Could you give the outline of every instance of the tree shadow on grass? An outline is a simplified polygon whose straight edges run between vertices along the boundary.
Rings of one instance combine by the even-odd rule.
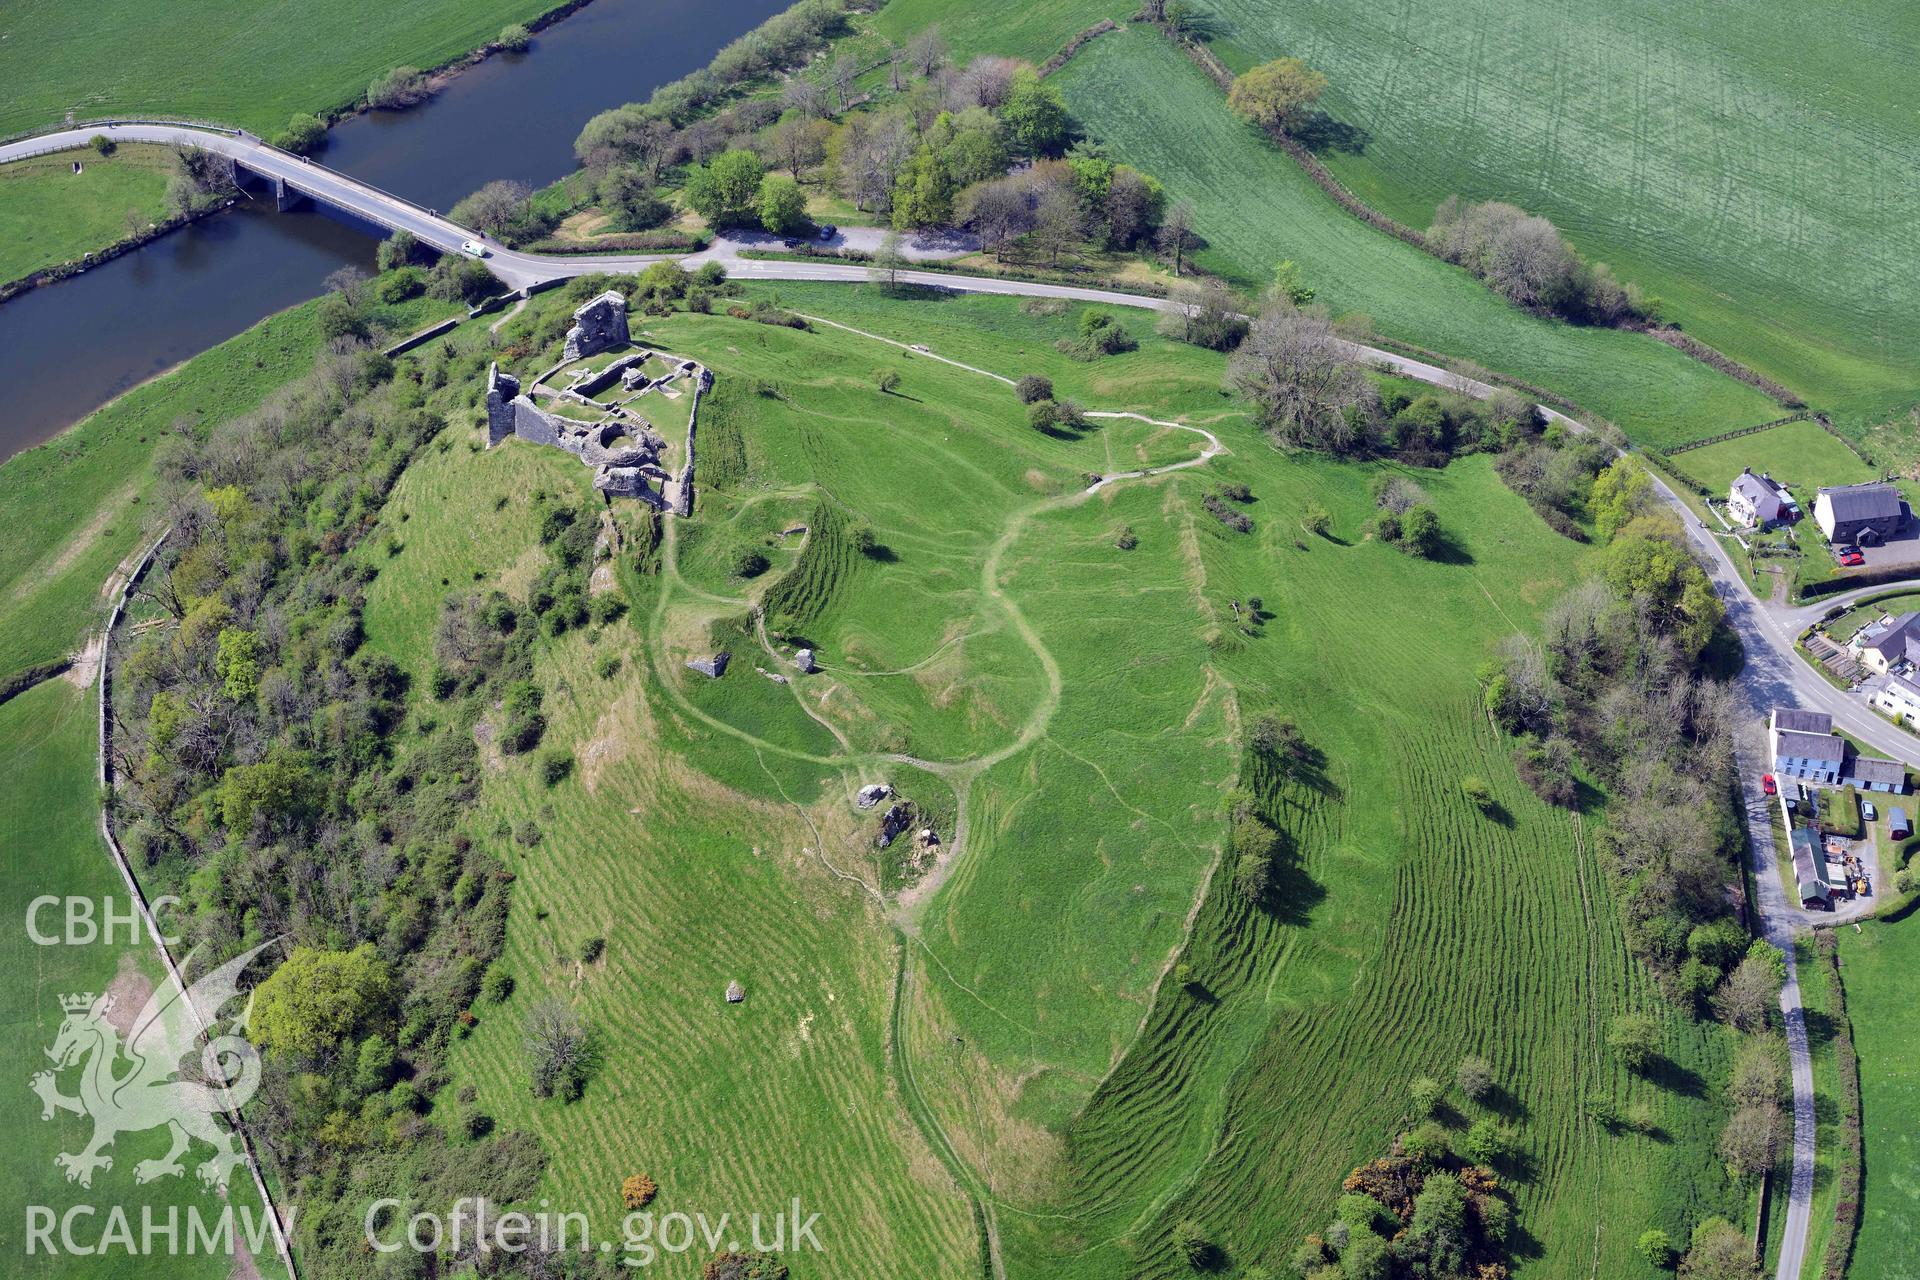
[[[1650,1082],[1667,1091],[1686,1098],[1697,1099],[1706,1096],[1705,1081],[1700,1074],[1662,1055],[1652,1063],[1645,1075]]]
[[[1363,154],[1373,138],[1370,131],[1362,127],[1338,120],[1324,111],[1315,111],[1305,124],[1294,131],[1293,137],[1314,154],[1334,152],[1356,155]]]

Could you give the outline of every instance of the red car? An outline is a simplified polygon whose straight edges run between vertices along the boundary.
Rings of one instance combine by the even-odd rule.
[[[1763,774],[1761,780],[1764,792],[1767,796],[1772,796],[1776,794],[1777,790],[1775,778],[1770,774]]]
[[[1865,561],[1864,556],[1858,551],[1841,555],[1840,560],[1841,565],[1848,567],[1858,567],[1864,565]]]

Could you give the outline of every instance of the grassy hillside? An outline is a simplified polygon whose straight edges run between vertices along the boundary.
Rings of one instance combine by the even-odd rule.
[[[143,1205],[164,1221],[169,1209],[197,1208],[210,1221],[228,1201],[200,1191],[189,1166],[186,1177],[137,1185],[134,1164],[164,1155],[169,1145],[164,1130],[122,1134],[111,1149],[113,1167],[96,1175],[91,1190],[68,1184],[53,1157],[81,1150],[93,1132],[88,1119],[64,1113],[42,1122],[40,1101],[25,1088],[29,1077],[49,1066],[43,1050],[53,1044],[63,1016],[59,999],[70,994],[111,990],[136,1012],[162,973],[144,939],[129,943],[122,925],[112,944],[37,946],[25,929],[29,905],[42,894],[112,900],[117,913],[130,911],[126,890],[98,833],[94,765],[95,711],[91,692],[57,678],[0,706],[0,761],[9,782],[0,792],[0,824],[14,849],[32,852],[0,863],[0,909],[9,924],[0,933],[0,958],[11,975],[0,1008],[5,1033],[0,1058],[12,1087],[4,1109],[11,1136],[5,1156],[0,1158],[0,1195],[17,1208],[0,1223],[0,1252],[12,1260],[24,1257],[23,1206],[40,1205],[62,1214],[72,1205],[98,1205],[95,1217],[76,1219],[75,1239],[83,1245],[98,1244],[109,1206],[121,1206],[137,1229]],[[31,1263],[10,1260],[7,1271],[38,1276],[159,1277],[163,1280],[217,1280],[230,1274],[234,1262],[225,1256],[134,1257],[117,1248],[101,1256],[36,1256]],[[233,1180],[231,1204],[258,1211],[244,1171]],[[62,934],[61,909],[44,910],[37,921],[43,933]],[[73,1093],[75,1073],[62,1076],[62,1092]],[[206,1159],[208,1149],[196,1146],[192,1160]]]
[[[1583,329],[1521,313],[1464,272],[1379,232],[1340,210],[1291,159],[1229,113],[1219,90],[1152,28],[1135,25],[1087,44],[1056,77],[1071,110],[1096,138],[1166,183],[1172,198],[1194,202],[1197,230],[1210,244],[1198,258],[1204,267],[1255,284],[1266,284],[1276,263],[1290,258],[1333,311],[1366,313],[1380,333],[1465,358],[1553,390],[1618,423],[1638,442],[1668,444],[1769,420],[1780,412],[1766,397],[1642,336],[1616,330]]]
[[[1912,1244],[1920,1230],[1920,1192],[1912,1173],[1920,1163],[1920,1071],[1912,1051],[1920,1030],[1912,995],[1914,976],[1920,969],[1920,922],[1910,915],[1896,923],[1868,923],[1860,934],[1840,930],[1842,973],[1860,1066],[1866,1173],[1859,1232],[1849,1275],[1862,1280],[1912,1280],[1920,1274]]]
[[[494,40],[506,23],[525,22],[555,6],[547,0],[434,0],[399,7],[358,0],[263,4],[224,0],[195,6],[189,19],[157,22],[150,7],[128,0],[25,0],[7,7],[0,46],[0,81],[13,87],[0,106],[0,135],[59,122],[70,111],[79,119],[144,112],[218,120],[269,134],[284,128],[291,113],[343,106],[363,96],[372,77],[398,65],[435,66]]]
[[[796,1189],[824,1216],[827,1258],[791,1258],[796,1276],[978,1275],[977,1201],[1010,1275],[1172,1274],[1170,1224],[1197,1216],[1240,1264],[1277,1262],[1330,1205],[1342,1174],[1404,1124],[1406,1079],[1480,1051],[1494,1060],[1527,1151],[1513,1178],[1540,1275],[1639,1274],[1630,1245],[1644,1224],[1681,1231],[1700,1213],[1738,1211],[1712,1156],[1713,1107],[1692,1098],[1723,1070],[1719,1042],[1676,1018],[1667,1029],[1676,1071],[1661,1087],[1627,1079],[1603,1059],[1599,1038],[1611,1012],[1661,1005],[1626,958],[1608,890],[1578,825],[1525,792],[1474,704],[1472,672],[1489,647],[1573,581],[1580,549],[1550,534],[1478,459],[1420,475],[1456,544],[1447,563],[1422,563],[1361,537],[1368,470],[1281,458],[1218,391],[1220,357],[1147,338],[1138,352],[1082,366],[1052,349],[1076,317],[1029,314],[1009,299],[911,300],[818,285],[781,288],[783,304],[1002,373],[1045,372],[1090,408],[1127,408],[1207,425],[1233,452],[1204,466],[1081,495],[1085,473],[1193,457],[1197,442],[1124,420],[1061,439],[1031,430],[1006,384],[825,324],[805,333],[712,316],[649,317],[644,339],[706,360],[721,381],[701,428],[707,479],[694,520],[670,523],[658,547],[634,511],[618,510],[619,549],[599,575],[631,604],[627,619],[542,643],[548,748],[572,753],[575,771],[549,789],[525,759],[489,754],[482,829],[518,874],[506,958],[517,984],[454,1056],[454,1081],[505,1126],[535,1129],[556,1154],[542,1194],[610,1217],[622,1176],[645,1171],[662,1185],[659,1210],[770,1211]],[[534,495],[579,493],[588,473],[563,455],[518,444],[476,453],[477,427],[461,424],[408,470],[370,548],[369,640],[419,670],[440,592],[473,584],[523,594],[539,566]],[[1294,716],[1325,761],[1320,787],[1276,793],[1294,839],[1281,908],[1252,915],[1219,893],[1223,795],[1240,774],[1242,720],[1270,709]],[[572,1002],[599,1032],[603,1061],[582,1102],[535,1101],[526,1090],[519,1021],[549,995]],[[876,817],[850,804],[857,786],[884,779],[918,805],[946,852],[873,848]],[[1594,1092],[1646,1107],[1662,1138],[1609,1137],[1580,1113]],[[1229,479],[1252,487],[1254,534],[1228,533],[1199,500]],[[1463,771],[1492,779],[1502,816],[1480,818],[1459,794]],[[1334,540],[1296,537],[1308,500],[1334,511]],[[725,646],[735,661],[719,681],[690,673],[683,661]],[[1236,631],[1231,606],[1259,594],[1268,616],[1252,638]],[[1212,996],[1199,1002],[1164,976],[1177,956]],[[803,637],[824,669],[799,679],[787,657]],[[738,620],[768,599],[771,649]],[[762,549],[765,572],[737,577],[741,550]],[[900,372],[898,395],[876,390],[876,369]]]
[[[1326,157],[1343,180],[1373,204],[1421,228],[1446,195],[1508,199],[1553,218],[1588,253],[1659,294],[1689,330],[1854,419],[1911,403],[1920,373],[1920,337],[1911,323],[1920,295],[1910,264],[1920,249],[1913,180],[1920,139],[1909,104],[1910,52],[1920,37],[1920,19],[1910,4],[1868,0],[1806,10],[1761,3],[1589,4],[1565,0],[1525,6],[1446,0],[1410,11],[1316,0],[1207,0],[1200,7],[1234,69],[1285,53],[1304,57],[1332,79],[1327,107],[1357,138]]]
[[[0,166],[0,282],[8,282],[76,258],[125,237],[165,215],[165,188],[173,170],[172,154],[167,148],[130,145],[117,148],[111,157],[102,158],[90,149],[59,153]],[[70,166],[78,159],[83,171],[74,175]]]

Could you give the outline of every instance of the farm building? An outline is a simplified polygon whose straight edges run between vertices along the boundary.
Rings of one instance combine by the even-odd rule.
[[[1793,498],[1786,488],[1766,473],[1757,474],[1747,467],[1730,487],[1728,498],[1729,511],[1745,526],[1763,529],[1794,522],[1801,514]]]
[[[1898,761],[1863,757],[1855,755],[1849,759],[1844,771],[1844,780],[1861,790],[1905,795],[1907,788],[1907,773],[1905,765]]]
[[[1905,507],[1898,490],[1889,484],[1875,482],[1823,488],[1818,491],[1814,512],[1816,522],[1830,542],[1878,544],[1897,534],[1905,519]]]
[[[1912,831],[1911,823],[1905,810],[1897,807],[1890,809],[1888,818],[1889,834],[1892,839],[1899,840],[1910,838]]]
[[[1824,861],[1814,833],[1807,828],[1794,828],[1791,833],[1791,858],[1798,895],[1804,908],[1832,910],[1832,892],[1825,878]]]

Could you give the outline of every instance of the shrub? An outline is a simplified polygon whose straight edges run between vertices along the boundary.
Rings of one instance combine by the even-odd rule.
[[[1607,1046],[1620,1060],[1620,1065],[1641,1076],[1661,1053],[1661,1026],[1643,1013],[1620,1013],[1607,1032]]]
[[[1183,1258],[1196,1269],[1204,1267],[1212,1256],[1213,1246],[1198,1223],[1192,1220],[1184,1220],[1175,1227],[1174,1241]]]
[[[496,1123],[491,1115],[478,1109],[470,1109],[461,1118],[461,1130],[469,1140],[479,1140],[493,1131]]]
[[[417,68],[402,66],[393,69],[371,83],[367,95],[369,105],[376,108],[401,109],[422,102],[431,92],[424,73]]]
[[[1419,1076],[1409,1083],[1409,1092],[1416,1116],[1424,1118],[1434,1115],[1444,1094],[1444,1088],[1439,1081],[1429,1076]]]
[[[1450,1137],[1445,1127],[1435,1120],[1426,1120],[1401,1137],[1401,1145],[1406,1154],[1416,1160],[1429,1164],[1440,1164],[1451,1154]]]
[[[622,1200],[627,1210],[638,1210],[646,1207],[656,1196],[658,1188],[654,1180],[644,1173],[636,1173],[629,1176],[623,1180],[621,1187]]]
[[[308,113],[293,113],[286,128],[273,142],[284,150],[299,154],[307,154],[318,148],[326,138],[327,125],[315,115]]]
[[[1462,1092],[1469,1100],[1477,1103],[1483,1101],[1492,1093],[1495,1083],[1492,1066],[1485,1057],[1470,1055],[1462,1059],[1456,1071],[1456,1083]]]
[[[575,766],[575,759],[571,753],[561,750],[551,750],[542,754],[540,761],[540,776],[543,784],[549,787],[555,786],[571,774]]]
[[[1129,551],[1136,548],[1138,544],[1137,537],[1130,524],[1122,527],[1116,538],[1115,543],[1116,548],[1125,551]]]
[[[1137,342],[1112,313],[1095,310],[1082,311],[1078,324],[1078,336],[1073,339],[1061,339],[1056,345],[1062,352],[1080,360],[1091,360],[1136,349]]]
[[[609,679],[619,672],[622,665],[622,659],[619,654],[609,653],[604,653],[596,660],[595,667],[596,674],[603,679]]]
[[[511,974],[497,962],[488,968],[482,983],[482,994],[490,1003],[503,1003],[511,994],[514,989],[515,983]]]
[[[733,569],[734,576],[745,579],[753,579],[765,573],[770,567],[770,559],[757,547],[747,547],[741,549],[734,558]]]
[[[1302,527],[1308,533],[1323,537],[1328,535],[1331,525],[1331,516],[1327,510],[1317,504],[1309,504],[1304,510],[1302,517]]]
[[[1657,1269],[1672,1269],[1678,1258],[1671,1237],[1666,1231],[1655,1228],[1642,1232],[1636,1243],[1636,1249],[1649,1264]]]
[[[103,134],[97,134],[90,137],[89,144],[95,152],[103,158],[112,155],[116,149],[117,144],[110,138]]]
[[[382,304],[393,305],[424,293],[426,286],[426,275],[419,267],[405,266],[384,273],[374,281],[373,293]]]
[[[1497,803],[1485,779],[1470,775],[1462,778],[1460,783],[1461,791],[1470,804],[1483,814],[1491,813],[1496,807]]]
[[[496,41],[503,49],[513,52],[523,52],[529,48],[532,42],[532,35],[526,26],[516,23],[503,28]]]
[[[900,384],[900,376],[896,371],[889,369],[875,370],[875,381],[879,391],[885,394],[891,394],[896,391]]]
[[[593,936],[583,942],[578,953],[580,961],[588,964],[597,962],[605,952],[606,942],[604,936]]]
[[[1016,394],[1022,403],[1031,404],[1041,401],[1050,401],[1053,397],[1053,385],[1050,379],[1041,375],[1030,374],[1021,377],[1015,385]]]
[[[1461,1155],[1479,1165],[1492,1165],[1503,1161],[1511,1155],[1515,1147],[1514,1135],[1509,1129],[1491,1117],[1482,1117],[1474,1122],[1463,1141]]]

